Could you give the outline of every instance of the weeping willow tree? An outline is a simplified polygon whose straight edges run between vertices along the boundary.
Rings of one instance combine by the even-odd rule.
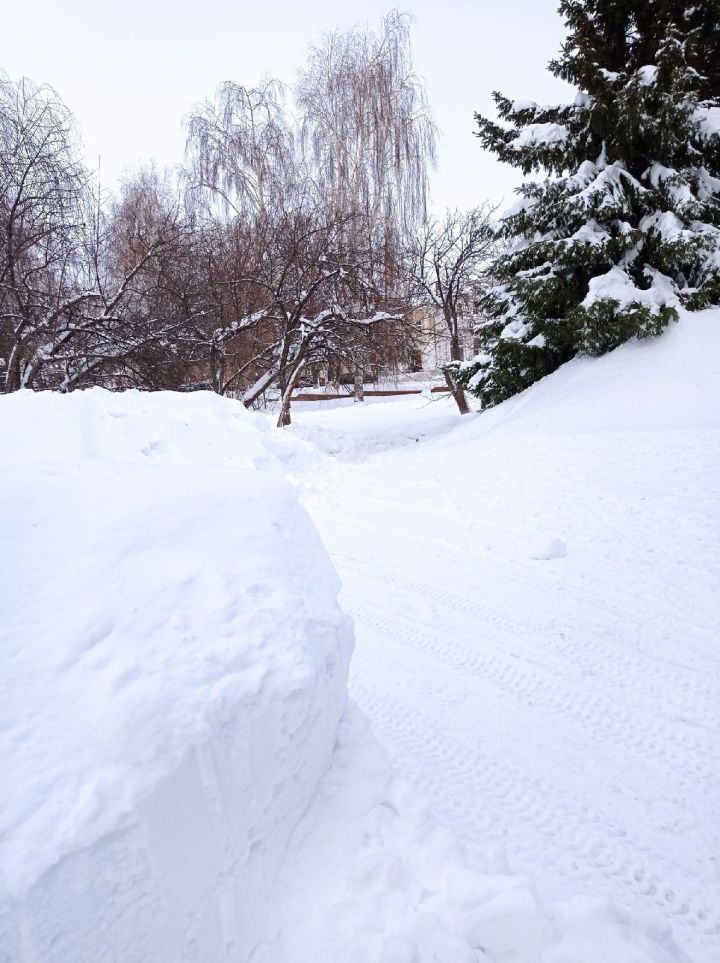
[[[226,230],[245,233],[261,244],[263,238],[276,237],[284,224],[325,224],[333,238],[332,250],[323,251],[323,261],[310,267],[330,276],[328,265],[342,251],[343,279],[354,277],[358,283],[346,287],[344,312],[353,317],[395,316],[403,282],[400,266],[405,238],[426,219],[429,172],[436,158],[436,134],[422,83],[412,69],[409,19],[395,11],[385,18],[379,31],[354,29],[328,34],[311,49],[294,87],[287,91],[293,110],[287,109],[285,88],[272,79],[255,88],[227,82],[189,118],[186,158],[189,194],[211,218],[222,213]],[[355,367],[356,397],[362,398],[363,370],[375,352],[371,325],[352,329],[352,363]],[[284,314],[292,318],[292,311],[285,303]],[[272,252],[259,252],[266,262]]]
[[[285,109],[285,93],[283,84],[270,78],[258,86],[249,88],[233,82],[226,82],[219,87],[215,95],[196,108],[189,119],[186,151],[187,177],[193,199],[202,203],[219,203],[226,215],[244,218],[266,214],[273,208],[286,207],[297,202],[296,195],[302,181],[296,138]]]
[[[311,47],[306,66],[301,72],[294,92],[301,115],[301,143],[319,189],[343,213],[357,214],[370,231],[376,244],[395,245],[401,235],[426,217],[429,172],[436,160],[436,130],[432,121],[423,84],[413,71],[408,17],[395,11],[385,17],[380,32],[353,30],[328,33],[320,44]]]
[[[212,97],[196,108],[189,119],[186,154],[188,178],[193,189],[221,201],[227,211],[237,215],[245,210],[266,211],[284,203],[324,202],[342,218],[361,217],[385,241],[426,220],[429,172],[436,160],[436,135],[423,85],[413,70],[408,17],[395,11],[386,16],[379,32],[355,29],[327,34],[321,43],[310,47],[307,60],[292,91],[298,116],[297,124],[285,104],[285,87],[272,78],[253,88],[226,81]]]
[[[379,32],[355,29],[327,34],[319,44],[312,46],[294,90],[300,116],[300,145],[317,190],[333,207],[337,217],[348,218],[349,244],[370,249],[373,269],[372,285],[387,299],[397,295],[400,281],[398,269],[404,239],[426,219],[430,170],[436,163],[436,130],[432,121],[423,84],[413,70],[409,18],[395,10],[384,18]],[[355,369],[355,398],[362,401],[363,370]]]

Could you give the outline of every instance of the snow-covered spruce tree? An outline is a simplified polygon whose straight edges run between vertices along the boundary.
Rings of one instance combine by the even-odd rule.
[[[501,123],[476,115],[482,145],[526,174],[545,172],[544,180],[527,180],[519,190],[519,202],[499,223],[498,232],[507,245],[493,267],[496,283],[485,300],[486,320],[478,329],[479,354],[470,362],[453,366],[455,377],[489,407],[520,391],[577,354],[602,354],[632,337],[657,334],[675,317],[680,303],[692,309],[720,303],[720,0],[562,0],[560,7],[569,35],[550,71],[579,89],[574,104],[544,107],[494,94]]]

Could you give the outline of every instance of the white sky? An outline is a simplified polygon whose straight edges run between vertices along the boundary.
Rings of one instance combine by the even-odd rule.
[[[101,156],[102,180],[110,186],[123,170],[150,159],[171,167],[182,159],[184,140],[182,121],[192,105],[210,95],[221,81],[230,79],[251,86],[265,73],[291,83],[310,43],[323,32],[360,23],[376,26],[394,0],[192,0],[30,0],[25,4],[4,0],[0,41],[0,67],[16,80],[23,75],[53,85],[78,119],[92,167]],[[487,198],[509,201],[520,176],[483,151],[474,133],[473,111],[492,112],[491,91],[495,88],[512,97],[548,102],[567,99],[568,88],[547,73],[546,64],[557,52],[564,33],[554,0],[412,0],[397,5],[414,16],[413,47],[416,71],[425,78],[434,118],[440,130],[439,168],[433,179],[433,205],[471,207]]]

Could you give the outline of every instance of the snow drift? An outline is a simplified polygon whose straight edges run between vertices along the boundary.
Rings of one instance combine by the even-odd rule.
[[[0,600],[3,670],[0,680],[0,753],[2,781],[0,820],[0,959],[56,961],[246,960],[262,935],[264,903],[288,840],[328,765],[345,701],[352,628],[335,603],[339,584],[312,525],[290,489],[255,420],[239,404],[208,395],[113,393],[93,390],[66,396],[20,393],[0,402],[4,462],[0,490],[3,508],[0,538],[6,562]]]
[[[455,429],[438,431],[453,402],[409,397],[362,412],[345,409],[297,412],[290,433],[344,454],[300,475],[306,504],[343,579],[341,603],[354,619],[357,644],[350,675],[350,695],[367,715],[396,772],[427,800],[464,848],[469,867],[505,878],[485,885],[497,898],[468,940],[494,961],[610,963],[671,960],[720,961],[720,914],[718,804],[720,797],[720,569],[720,310],[682,314],[661,336],[628,343],[599,359],[577,358],[515,397],[478,415],[455,417]],[[503,915],[511,874],[528,877],[553,930],[541,952],[529,938],[510,944],[512,934],[532,932],[532,914]],[[373,419],[375,450],[368,455],[365,429]],[[517,881],[517,897],[531,907],[530,895]],[[442,891],[444,876],[438,870],[430,890]],[[478,899],[483,888],[476,881],[464,891]],[[597,900],[619,907],[603,915]]]

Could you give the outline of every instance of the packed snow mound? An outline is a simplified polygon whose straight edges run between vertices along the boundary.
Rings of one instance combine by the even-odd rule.
[[[342,460],[360,460],[389,448],[411,447],[428,437],[445,435],[457,422],[458,412],[454,401],[448,395],[439,394],[421,394],[396,398],[392,397],[372,398],[359,405],[333,400],[327,402],[293,403],[293,424],[289,431],[295,441],[302,439],[311,444],[314,449]]]
[[[1,541],[7,564],[0,592],[3,668],[0,677],[0,868],[0,958],[5,960],[80,961],[246,960],[263,932],[263,907],[288,839],[330,762],[344,701],[353,630],[337,606],[338,580],[308,517],[300,507],[258,425],[240,404],[207,394],[110,393],[97,389],[68,395],[20,393],[0,400],[0,432],[3,438]]]
[[[253,416],[242,405],[211,392],[188,393],[127,391],[112,392],[97,388],[61,395],[51,392],[18,392],[2,398],[3,461],[17,463],[60,460],[67,462],[128,462],[147,466],[154,463],[177,466],[197,466],[271,470],[278,465],[268,450],[269,429],[265,421]]]

